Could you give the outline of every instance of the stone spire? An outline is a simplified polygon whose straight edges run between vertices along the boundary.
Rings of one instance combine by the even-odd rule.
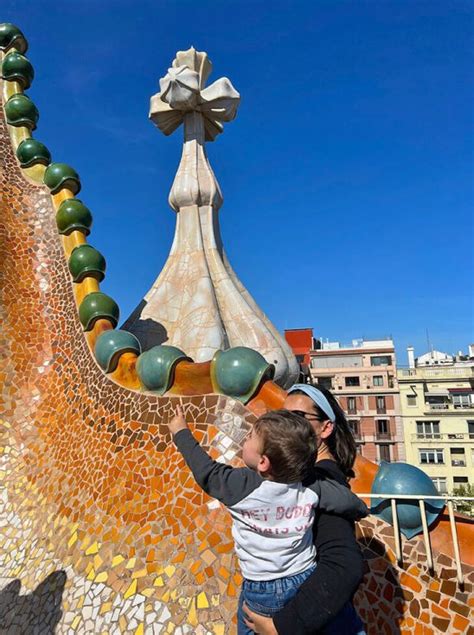
[[[290,385],[298,376],[298,366],[289,346],[261,310],[236,276],[225,255],[219,228],[218,212],[223,202],[221,190],[209,163],[205,148],[205,141],[213,141],[223,130],[223,124],[235,118],[241,97],[225,76],[205,88],[212,66],[206,53],[191,49],[178,52],[166,75],[160,81],[160,92],[151,98],[150,118],[165,135],[171,134],[184,122],[184,142],[181,160],[169,196],[169,203],[177,213],[175,236],[167,262],[152,287],[123,326],[139,338],[144,349],[163,343],[177,346],[197,362],[210,360],[216,351],[240,345],[255,349],[276,366],[275,380],[283,386]]]

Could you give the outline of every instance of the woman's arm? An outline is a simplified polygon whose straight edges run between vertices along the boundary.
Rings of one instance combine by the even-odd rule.
[[[279,635],[313,635],[335,617],[345,604],[350,601],[363,576],[363,558],[355,538],[353,526],[351,522],[341,517],[324,513],[320,513],[315,524],[316,529],[315,542],[317,549],[317,566],[314,572],[303,584],[294,598],[278,613],[272,619]]]

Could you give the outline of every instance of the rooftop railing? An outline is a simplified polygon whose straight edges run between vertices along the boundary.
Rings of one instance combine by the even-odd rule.
[[[454,502],[470,502],[474,501],[474,497],[466,497],[452,496],[447,494],[435,496],[388,494],[360,494],[356,494],[363,499],[375,499],[385,501],[390,501],[392,513],[395,548],[395,553],[399,566],[403,566],[403,555],[400,530],[397,509],[396,501],[413,501],[419,505],[422,524],[423,538],[428,567],[431,573],[435,573],[434,568],[433,557],[426,514],[426,502],[437,500],[445,501],[447,507],[450,524],[450,528],[458,583],[463,586],[464,580],[459,545],[456,526],[456,518],[454,514]],[[384,503],[380,503],[375,507],[377,508]]]
[[[469,378],[474,376],[474,368],[469,366],[459,368],[455,368],[447,366],[440,366],[436,368],[431,367],[406,368],[398,368],[397,374],[399,379],[402,379],[410,377],[416,377],[425,378],[434,377],[441,378],[457,377],[455,378],[464,377]]]

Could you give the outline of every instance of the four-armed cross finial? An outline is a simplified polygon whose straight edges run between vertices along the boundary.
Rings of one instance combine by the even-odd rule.
[[[223,122],[229,122],[235,118],[240,100],[240,95],[234,88],[229,79],[224,77],[219,79],[206,88],[205,83],[212,69],[212,65],[205,52],[198,52],[192,46],[189,50],[178,52],[166,75],[160,81],[160,92],[151,97],[150,112],[150,118],[165,135],[169,135],[183,122],[185,114],[194,111],[202,113],[204,121],[205,141],[213,141],[223,130]]]

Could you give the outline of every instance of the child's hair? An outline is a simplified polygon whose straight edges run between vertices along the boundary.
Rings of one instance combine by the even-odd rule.
[[[302,416],[290,411],[282,409],[265,413],[254,423],[254,430],[262,442],[261,454],[267,456],[270,461],[272,478],[277,482],[290,483],[303,481],[308,475],[315,463],[317,450],[317,441],[315,433],[309,422]]]

